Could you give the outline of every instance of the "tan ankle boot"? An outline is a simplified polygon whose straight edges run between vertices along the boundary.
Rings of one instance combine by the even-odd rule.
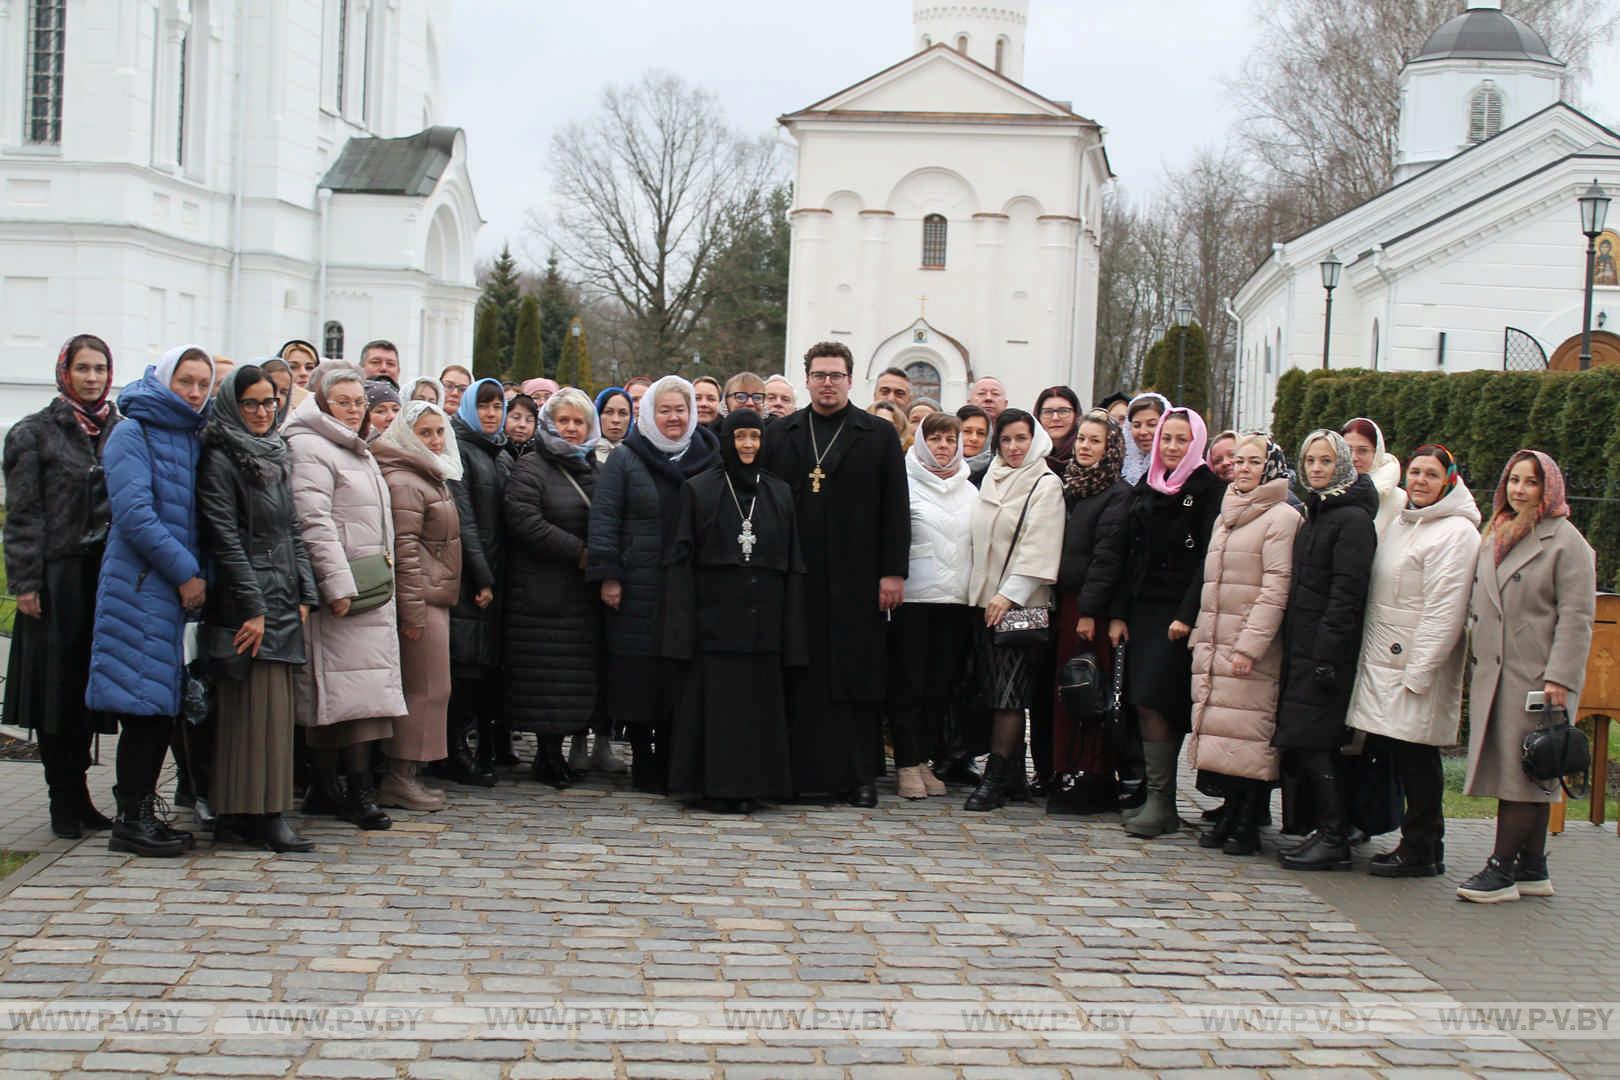
[[[948,792],[947,787],[934,773],[932,768],[929,764],[925,763],[917,767],[927,795],[933,797],[945,796]]]
[[[926,798],[927,792],[923,779],[919,774],[922,766],[909,766],[897,768],[897,792],[902,798],[914,800]]]
[[[377,790],[378,804],[382,806],[422,811],[436,811],[442,809],[447,802],[442,794],[436,798],[428,792],[416,777],[417,763],[390,759],[389,770]]]

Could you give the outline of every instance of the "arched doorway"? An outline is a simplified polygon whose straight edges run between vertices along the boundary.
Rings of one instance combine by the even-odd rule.
[[[1594,330],[1591,335],[1592,341],[1592,363],[1594,367],[1620,365],[1620,335],[1602,330]],[[1555,350],[1548,364],[1548,369],[1552,371],[1578,371],[1580,366],[1581,335],[1576,334],[1565,341]]]
[[[926,359],[917,359],[907,364],[904,369],[912,387],[912,400],[927,398],[937,403],[940,401],[941,387],[941,376],[937,367]]]

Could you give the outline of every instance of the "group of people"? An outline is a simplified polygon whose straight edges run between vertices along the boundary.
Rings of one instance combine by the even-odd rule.
[[[216,834],[285,852],[311,849],[285,816],[295,805],[373,830],[390,826],[389,809],[434,812],[448,801],[433,779],[488,786],[515,764],[513,732],[534,735],[531,776],[558,789],[618,764],[611,742],[629,741],[631,784],[729,813],[790,799],[833,799],[871,808],[891,755],[900,797],[925,800],[967,782],[966,810],[986,812],[1087,779],[1137,838],[1178,832],[1177,787],[1184,738],[1200,789],[1225,799],[1198,842],[1236,856],[1257,852],[1273,786],[1284,785],[1284,822],[1314,826],[1280,857],[1290,869],[1347,869],[1364,761],[1391,760],[1405,801],[1400,845],[1370,864],[1383,877],[1443,872],[1442,749],[1458,739],[1466,654],[1472,654],[1468,791],[1501,799],[1495,854],[1458,895],[1488,901],[1552,892],[1544,855],[1549,793],[1517,768],[1531,696],[1572,716],[1581,687],[1596,592],[1593,552],[1569,521],[1557,463],[1529,449],[1507,462],[1483,536],[1473,497],[1444,446],[1420,446],[1402,471],[1370,419],[1310,433],[1296,462],[1264,432],[1209,434],[1199,413],[1154,394],[1113,395],[1088,412],[1070,387],[1042,390],[1030,412],[1010,406],[998,379],[980,378],[957,413],[913,394],[903,371],[882,372],[869,410],[850,402],[855,360],[844,344],[818,343],[803,359],[808,408],[785,377],[634,379],[595,396],[542,378],[513,386],[453,366],[403,385],[395,346],[369,342],[356,367],[291,340],[269,359],[239,366],[196,345],[173,348],[113,398],[112,350],[99,337],[76,335],[56,360],[57,398],[7,436],[5,556],[18,611],[4,715],[37,731],[58,834],[110,828],[113,850],[172,857],[195,842],[172,822],[156,785],[171,746],[181,773],[179,800]],[[100,815],[84,784],[91,737],[118,729],[116,821]],[[1069,708],[1075,679],[1122,686],[1121,707]]]

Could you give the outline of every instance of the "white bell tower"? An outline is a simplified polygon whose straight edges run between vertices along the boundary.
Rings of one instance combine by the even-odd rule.
[[[950,3],[943,0],[914,0],[914,50],[919,51],[938,44],[947,45],[1016,82],[1023,81],[1028,0],[988,0],[982,3]]]
[[[1566,66],[1550,54],[1545,41],[1533,28],[1501,11],[1501,0],[1469,0],[1466,10],[1437,29],[1402,71],[1400,87],[1401,106],[1395,176],[1397,182],[1416,176],[1559,100]]]

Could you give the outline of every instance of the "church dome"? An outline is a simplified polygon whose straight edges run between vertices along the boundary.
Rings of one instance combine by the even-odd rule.
[[[1430,36],[1414,60],[1467,59],[1523,60],[1560,64],[1551,54],[1543,37],[1527,24],[1492,7],[1478,5],[1445,23]]]

